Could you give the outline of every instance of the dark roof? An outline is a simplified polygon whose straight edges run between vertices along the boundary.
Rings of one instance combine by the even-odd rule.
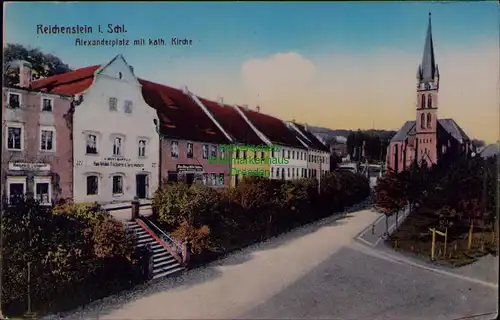
[[[311,149],[318,150],[326,152],[330,151],[328,147],[323,144],[315,135],[306,129],[303,125],[293,122],[292,122],[295,126],[307,139],[308,140],[304,141]]]
[[[442,129],[448,133],[455,139],[461,143],[465,141],[470,141],[470,139],[460,126],[452,119],[438,119],[439,128]],[[391,140],[391,142],[399,141],[403,141],[409,136],[415,134],[415,127],[416,121],[407,121]]]
[[[402,141],[404,141],[410,134],[410,130],[412,130],[415,126],[416,121],[406,121],[399,131],[397,132],[391,140],[391,142]]]
[[[221,130],[215,124],[197,103],[188,95],[181,90],[145,80],[139,79],[142,89],[143,96],[146,103],[157,110],[161,125],[160,129],[160,133],[169,138],[226,144],[230,142]]]
[[[273,143],[296,148],[300,148],[305,149],[305,146],[300,142],[283,121],[279,119],[266,114],[261,113],[250,109],[238,106],[238,107],[252,124]]]
[[[230,136],[235,140],[234,142],[250,145],[264,145],[264,143],[246,121],[233,106],[224,105],[210,100],[198,97],[200,101],[207,109]]]
[[[439,75],[437,65],[435,59],[433,42],[432,33],[431,18],[431,14],[429,13],[428,27],[425,41],[424,50],[421,64],[419,67],[419,72],[418,74],[420,82],[426,82],[433,81],[435,77]]]
[[[491,157],[498,156],[500,153],[500,144],[498,143],[494,144],[490,144],[484,147],[480,152],[481,157],[485,158],[486,159]]]

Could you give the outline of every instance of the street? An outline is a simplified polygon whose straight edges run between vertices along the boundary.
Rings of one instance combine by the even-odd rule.
[[[471,281],[467,278],[434,272],[382,257],[373,247],[361,244],[355,239],[358,234],[370,226],[380,215],[370,210],[360,210],[340,219],[331,217],[255,246],[250,247],[205,267],[192,270],[180,277],[145,286],[141,289],[96,302],[83,309],[64,316],[71,318],[130,319],[218,319],[308,318],[407,319],[451,319],[496,311],[498,288],[493,284]]]

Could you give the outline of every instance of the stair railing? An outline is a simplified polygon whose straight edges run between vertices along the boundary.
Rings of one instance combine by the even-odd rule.
[[[147,225],[149,225],[158,236],[166,243],[182,256],[182,245],[179,243],[172,237],[165,232],[159,227],[155,224],[149,219],[147,217],[141,216],[141,219],[145,221]]]

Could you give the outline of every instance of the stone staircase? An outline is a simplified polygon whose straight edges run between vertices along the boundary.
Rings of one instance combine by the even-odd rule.
[[[153,265],[152,280],[174,275],[175,275],[185,270],[185,268],[165,247],[166,244],[162,241],[160,236],[155,237],[156,233],[154,232],[142,223],[135,221],[125,221],[125,227],[127,232],[134,235],[136,247],[150,246],[153,252]]]

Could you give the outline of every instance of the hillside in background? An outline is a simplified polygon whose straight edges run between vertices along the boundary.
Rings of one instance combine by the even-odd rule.
[[[344,137],[346,140],[349,135],[358,131],[358,130],[333,129],[317,127],[309,126],[309,130],[323,139],[328,142],[333,140],[336,137]],[[360,130],[364,133],[370,135],[374,135],[379,137],[381,141],[387,141],[391,139],[396,133],[396,131],[386,130],[371,129],[369,130]]]

